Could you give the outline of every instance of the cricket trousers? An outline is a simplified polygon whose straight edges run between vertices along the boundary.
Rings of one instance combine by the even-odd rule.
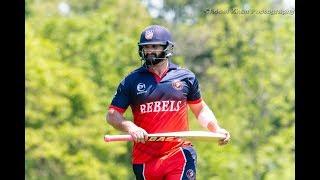
[[[137,180],[196,180],[196,160],[197,156],[195,151],[192,146],[187,146],[185,147],[180,147],[178,150],[171,154],[160,157],[156,159],[153,159],[143,164],[133,164],[133,170]]]

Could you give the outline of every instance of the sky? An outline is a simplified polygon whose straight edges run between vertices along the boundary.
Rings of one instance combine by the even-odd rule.
[[[295,8],[295,0],[283,0],[284,2],[285,9],[286,8]]]

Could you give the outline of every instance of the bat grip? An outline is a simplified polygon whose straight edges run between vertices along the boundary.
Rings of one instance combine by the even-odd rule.
[[[105,135],[104,137],[104,141],[106,142],[119,141],[131,141],[133,140],[131,135]]]

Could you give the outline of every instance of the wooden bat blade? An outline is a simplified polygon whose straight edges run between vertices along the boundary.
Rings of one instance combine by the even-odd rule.
[[[148,134],[148,141],[156,141],[154,142],[163,141],[170,141],[175,138],[187,139],[188,140],[207,141],[211,141],[215,140],[224,139],[225,135],[220,133],[216,133],[205,131],[180,131],[178,132],[154,133],[150,134]],[[104,140],[105,142],[118,141],[133,141],[132,137],[129,135],[105,135]]]
[[[163,137],[173,137],[194,140],[217,140],[225,138],[225,135],[220,133],[216,133],[205,131],[181,131],[177,132],[159,133],[150,134],[149,136],[153,136],[158,137],[156,136]]]

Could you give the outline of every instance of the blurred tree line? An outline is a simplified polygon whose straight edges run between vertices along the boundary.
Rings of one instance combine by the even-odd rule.
[[[251,0],[208,1],[183,0],[175,1],[169,0],[163,1],[163,5],[155,7],[150,0],[73,0],[61,1],[27,0],[25,9],[26,57],[26,110],[25,179],[134,179],[130,162],[131,143],[103,143],[103,134],[116,134],[120,133],[105,122],[105,114],[120,80],[128,73],[141,65],[137,51],[137,44],[141,31],[150,24],[159,24],[167,27],[172,32],[175,44],[175,54],[172,61],[195,72],[199,79],[203,98],[212,109],[221,125],[231,132],[232,142],[226,146],[219,146],[215,143],[194,142],[198,155],[198,179],[256,179],[294,179],[294,154],[295,150],[294,137],[294,112],[295,108],[294,75],[294,15],[284,15],[256,14],[250,15],[205,13],[208,9],[283,9],[283,1],[269,1],[259,2]],[[190,127],[193,131],[202,129],[197,123],[195,117],[190,113]],[[158,11],[158,15],[153,17],[149,14],[151,9]],[[129,108],[125,114],[126,118],[133,119]]]

